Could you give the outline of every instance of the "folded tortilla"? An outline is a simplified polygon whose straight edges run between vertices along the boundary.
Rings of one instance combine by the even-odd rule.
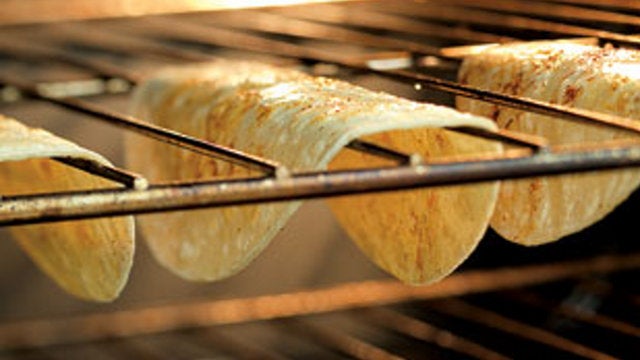
[[[501,145],[434,128],[449,126],[471,126],[489,129],[496,128],[490,120],[461,113],[449,108],[413,102],[386,94],[373,92],[341,81],[309,76],[297,71],[248,62],[219,61],[215,63],[186,68],[168,69],[142,84],[135,92],[133,110],[137,116],[167,128],[278,161],[293,171],[322,170],[354,138],[381,133],[381,142],[430,156],[461,151],[499,151]],[[435,280],[454,269],[474,248],[485,230],[496,199],[498,187],[496,183],[443,189],[430,189],[394,196],[355,197],[336,200],[334,209],[346,229],[363,251],[382,267],[405,282],[422,283]],[[240,206],[142,216],[140,226],[156,258],[169,269],[188,280],[216,280],[232,275],[243,268],[260,253],[298,207],[300,202]],[[127,156],[131,168],[142,172],[154,181],[187,180],[240,177],[253,174],[248,170],[131,134],[127,142]],[[352,157],[347,153],[334,165],[341,168],[363,160],[375,165],[376,159]],[[400,203],[407,197],[415,197],[408,203]]]
[[[461,82],[488,89],[569,106],[632,118],[640,119],[640,51],[604,48],[564,42],[537,42],[492,47],[465,59],[459,74]],[[536,245],[550,242],[583,229],[603,218],[634,191],[640,182],[640,172],[636,170],[617,170],[583,174],[575,174],[558,177],[543,177],[503,182],[496,210],[491,222],[492,227],[506,239],[525,245]],[[609,140],[633,136],[628,132],[534,114],[467,99],[459,98],[457,104],[459,109],[494,118],[500,127],[546,137],[552,145]]]
[[[134,229],[133,218],[125,217],[75,221],[11,227],[10,231],[21,247],[41,269],[66,291],[82,299],[104,302],[113,300],[118,296],[128,279],[134,252]],[[108,161],[101,156],[40,129],[29,128],[18,122],[0,115],[0,186],[2,196],[71,190],[94,189],[107,186],[114,187],[112,183],[49,159],[51,157],[67,157],[90,160],[109,166]]]

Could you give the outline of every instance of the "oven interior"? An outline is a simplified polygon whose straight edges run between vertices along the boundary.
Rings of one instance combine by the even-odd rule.
[[[157,265],[138,236],[135,264],[127,287],[117,302],[97,305],[76,300],[65,294],[35,268],[3,229],[0,310],[0,357],[4,359],[85,358],[203,359],[208,358],[543,358],[628,358],[640,351],[640,284],[637,280],[640,255],[633,219],[640,210],[640,194],[634,194],[603,221],[553,244],[530,248],[511,244],[489,230],[476,252],[452,275],[436,285],[414,288],[400,285],[370,263],[347,238],[320,199],[309,200],[280,233],[266,251],[243,272],[227,280],[208,284],[184,282]],[[22,6],[10,1],[0,28],[0,112],[34,126],[41,126],[106,156],[119,166],[124,166],[121,142],[126,131],[101,117],[61,106],[49,100],[73,97],[120,114],[127,114],[131,87],[142,77],[163,66],[214,60],[221,57],[249,58],[298,67],[315,74],[338,77],[362,86],[417,100],[453,106],[455,92],[437,87],[437,79],[455,83],[460,54],[473,50],[474,45],[544,39],[567,39],[629,47],[638,46],[639,5],[621,0],[493,1],[433,0],[425,1],[354,1],[224,10],[225,2],[178,2],[172,6],[126,6],[126,1],[85,8],[79,0],[64,6],[41,1]]]

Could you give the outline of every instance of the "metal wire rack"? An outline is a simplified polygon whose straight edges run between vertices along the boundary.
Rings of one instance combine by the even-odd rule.
[[[630,131],[628,141],[559,147],[547,146],[544,139],[503,130],[491,133],[467,129],[455,130],[522,146],[504,155],[479,159],[472,157],[454,162],[432,161],[428,163],[408,162],[410,155],[358,141],[351,144],[350,148],[401,161],[398,166],[345,172],[289,173],[274,160],[266,159],[154,126],[124,114],[115,113],[82,99],[48,94],[37,83],[25,81],[8,72],[0,73],[0,82],[20,90],[24,96],[50,102],[187,149],[263,171],[266,177],[249,178],[244,181],[219,181],[162,185],[153,184],[146,189],[117,189],[6,197],[0,206],[0,225],[12,225],[102,216],[322,197],[354,193],[419,187],[639,165],[640,151],[634,133],[640,132],[640,126],[632,120],[479,89],[425,73],[423,64],[429,59],[437,63],[436,67],[450,65],[456,61],[447,50],[412,40],[395,41],[395,32],[383,37],[367,33],[367,29],[392,32],[399,29],[393,23],[403,23],[404,32],[431,34],[453,43],[474,40],[512,40],[499,32],[488,38],[484,29],[472,29],[490,22],[495,28],[495,11],[504,11],[501,1],[489,10],[475,10],[473,19],[455,7],[470,5],[462,0],[452,6],[442,6],[435,2],[419,7],[418,20],[404,17],[414,5],[409,1],[391,6],[376,2],[358,3],[357,16],[344,17],[345,5],[321,5],[286,8],[258,12],[253,10],[231,14],[221,13],[139,18],[109,22],[51,25],[40,28],[11,30],[1,40],[3,52],[11,61],[42,60],[67,62],[104,78],[118,78],[134,86],[144,75],[96,54],[139,58],[152,55],[181,60],[209,60],[216,57],[201,47],[229,48],[262,53],[315,63],[327,63],[358,71],[365,71],[414,85],[417,89],[428,88],[558,117],[570,121],[583,121]],[[634,37],[609,31],[578,27],[567,30],[553,22],[540,20],[538,30],[561,35],[599,35],[591,42],[621,40],[633,44]],[[363,54],[349,56],[306,42],[310,38],[333,42],[342,41],[358,46]],[[459,27],[448,24],[430,24],[429,12],[433,8],[440,9],[430,17],[443,15],[438,21],[458,22],[468,27],[460,37]],[[384,60],[411,66],[381,68],[375,63]],[[515,8],[503,15],[522,27],[518,21],[522,15],[509,15],[519,9]],[[322,14],[320,23],[308,20],[316,10]],[[615,14],[604,12],[603,21],[617,21]],[[274,34],[299,39],[291,42],[275,38]],[[589,20],[591,11],[574,19]],[[186,43],[201,46],[199,50],[184,47]],[[256,21],[240,21],[248,17]],[[68,51],[74,48],[86,51]]]
[[[130,357],[155,359],[174,358],[192,358],[227,355],[235,358],[342,357],[363,359],[422,358],[426,353],[436,357],[501,359],[526,356],[554,356],[610,359],[635,353],[640,332],[637,320],[637,287],[630,288],[626,282],[637,274],[638,255],[604,256],[591,259],[484,271],[472,271],[452,276],[433,286],[417,288],[404,286],[393,281],[374,281],[342,284],[328,288],[241,299],[202,301],[61,318],[42,319],[0,325],[0,343],[7,357],[24,358],[87,356],[97,350],[108,358]],[[254,342],[252,326],[267,330],[275,337]],[[612,273],[619,273],[606,281],[584,275]],[[593,313],[595,303],[599,310]]]
[[[634,4],[615,0],[596,2],[578,0],[517,2],[510,0],[479,2],[462,0],[432,1],[371,1],[227,11],[0,27],[0,77],[5,101],[32,99],[47,102],[177,146],[261,171],[263,175],[245,179],[147,185],[138,181],[142,177],[120,169],[101,169],[77,163],[71,165],[125,184],[120,188],[3,197],[0,203],[0,225],[16,225],[104,216],[301,199],[572,172],[588,171],[640,165],[640,124],[631,120],[483,90],[453,82],[460,57],[480,44],[538,39],[567,38],[586,43],[636,47],[640,17]],[[6,357],[31,358],[99,355],[104,358],[188,358],[214,356],[249,358],[330,357],[380,358],[414,357],[495,358],[557,356],[572,358],[615,358],[638,352],[638,289],[633,281],[639,262],[636,254],[457,274],[433,287],[418,289],[385,282],[358,283],[324,289],[256,298],[200,302],[77,317],[41,320],[0,325],[0,341]],[[88,94],[126,91],[146,76],[140,63],[169,64],[209,61],[230,50],[253,57],[256,52],[274,59],[304,64],[311,71],[334,74],[371,74],[413,87],[417,96],[443,93],[472,98],[557,117],[561,121],[581,121],[630,131],[628,139],[612,142],[549,147],[544,139],[505,130],[493,133],[467,129],[459,130],[517,146],[504,154],[451,160],[410,161],[413,156],[358,140],[348,146],[354,149],[397,161],[397,166],[372,169],[305,173],[290,172],[274,161],[171,131],[97,105]],[[51,63],[62,63],[88,75],[95,86],[76,91],[74,79],[33,78],[14,69],[40,68]],[[254,328],[268,327],[273,335],[251,344],[242,338]],[[604,283],[592,274],[610,274]],[[618,339],[614,347],[605,340],[609,335]],[[557,289],[572,289],[570,295]]]

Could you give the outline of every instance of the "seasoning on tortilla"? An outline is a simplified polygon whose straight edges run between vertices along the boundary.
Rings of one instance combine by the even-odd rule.
[[[177,131],[277,161],[296,172],[326,169],[333,158],[353,139],[380,133],[382,142],[421,152],[427,156],[470,151],[498,151],[502,148],[496,143],[453,134],[441,129],[423,130],[448,126],[472,126],[492,130],[496,126],[488,119],[460,113],[450,108],[414,102],[387,94],[374,92],[342,81],[310,76],[298,71],[249,62],[220,61],[211,64],[165,70],[141,85],[135,92],[133,110],[138,117]],[[403,200],[407,194],[344,198],[333,202],[338,218],[360,248],[380,266],[405,282],[424,283],[436,280],[454,269],[475,247],[485,230],[497,196],[498,185],[494,183],[414,192],[410,204],[396,203],[383,206],[387,199]],[[301,202],[287,202],[208,209],[141,216],[139,223],[155,257],[166,267],[188,280],[216,280],[232,275],[245,267],[261,252],[298,207]],[[256,175],[249,170],[140,137],[132,134],[127,143],[128,161],[132,169],[142,172],[153,181],[225,179]],[[363,199],[370,199],[376,211],[363,207]],[[368,228],[369,222],[390,225]],[[352,160],[336,160],[338,167]],[[461,226],[469,227],[463,231],[458,231]]]
[[[103,302],[114,300],[126,284],[132,263],[134,251],[134,225],[132,216],[72,221],[11,227],[10,231],[20,246],[36,264],[64,290],[82,299]],[[41,129],[30,128],[12,119],[0,115],[0,187],[2,196],[71,190],[94,189],[102,187],[113,187],[113,183],[54,161],[49,157],[67,157],[85,159],[109,165],[108,161],[99,155]]]
[[[608,48],[564,42],[535,42],[491,47],[466,58],[459,72],[460,82],[488,89],[569,106],[632,118],[640,119],[640,51]],[[612,170],[593,173],[573,174],[556,177],[541,177],[503,182],[491,226],[506,239],[525,245],[536,245],[551,242],[581,230],[602,219],[631,194],[640,183],[640,173],[636,170]],[[552,145],[612,140],[632,136],[629,132],[529,113],[459,97],[457,105],[460,110],[494,118],[500,127],[546,137]]]

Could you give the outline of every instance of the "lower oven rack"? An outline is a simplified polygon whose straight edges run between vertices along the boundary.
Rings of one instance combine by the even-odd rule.
[[[112,312],[0,324],[0,355],[18,359],[43,356],[78,357],[89,356],[94,351],[117,358],[128,357],[151,359],[227,356],[242,358],[287,358],[344,356],[360,359],[377,359],[420,358],[431,353],[436,357],[498,359],[548,356],[568,358],[615,358],[637,352],[637,339],[640,335],[638,286],[630,288],[627,282],[638,276],[637,266],[639,254],[598,257],[540,265],[520,266],[503,269],[468,271],[448,278],[431,287],[409,287],[393,281],[373,281],[343,284],[326,288],[249,298],[201,301]],[[592,339],[594,333],[601,337]]]

